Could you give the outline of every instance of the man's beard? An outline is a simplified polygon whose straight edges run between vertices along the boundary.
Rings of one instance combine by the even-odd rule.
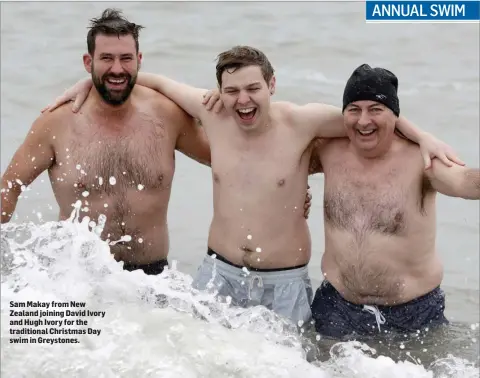
[[[98,92],[105,102],[113,106],[118,106],[123,104],[127,100],[131,93],[136,82],[137,75],[132,77],[130,74],[126,73],[118,75],[109,73],[105,74],[101,78],[95,75],[92,70],[92,80]],[[109,78],[116,79],[126,79],[126,87],[121,90],[112,90],[106,87],[106,82]]]

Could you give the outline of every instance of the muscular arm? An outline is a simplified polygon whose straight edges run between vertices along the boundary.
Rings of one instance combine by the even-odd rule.
[[[168,78],[162,75],[158,75],[149,73],[145,73],[139,72],[137,79],[137,84],[150,88],[165,95],[177,104],[189,114],[193,117],[201,120],[203,115],[207,112],[202,103],[203,96],[208,90],[193,87]]]
[[[33,182],[41,173],[49,168],[54,163],[54,150],[51,141],[50,125],[53,114],[51,113],[39,117],[33,124],[23,143],[17,150],[2,177],[1,188],[1,223],[5,223],[10,220],[16,207],[19,195],[22,191],[22,186],[27,186]]]
[[[480,170],[477,168],[468,168],[463,166],[455,165],[448,167],[437,159],[432,159],[432,168],[425,172],[434,190],[451,197],[460,197],[465,199],[480,200]]]

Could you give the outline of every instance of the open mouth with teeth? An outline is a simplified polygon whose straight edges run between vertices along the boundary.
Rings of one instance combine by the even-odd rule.
[[[251,108],[237,109],[237,113],[242,120],[248,121],[252,120],[255,116],[256,112],[256,108],[252,107]]]
[[[364,137],[370,136],[374,134],[376,131],[375,129],[365,130],[361,130],[357,129],[357,133]]]
[[[125,77],[119,77],[121,78],[113,77],[107,77],[105,80],[106,83],[108,83],[109,87],[114,88],[120,88],[124,87],[127,82],[127,78]]]

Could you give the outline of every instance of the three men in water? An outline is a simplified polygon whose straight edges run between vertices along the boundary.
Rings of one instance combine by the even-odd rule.
[[[303,216],[303,202],[314,138],[345,137],[341,110],[333,107],[317,104],[302,106],[286,103],[270,103],[270,96],[275,92],[275,79],[271,65],[263,53],[250,47],[237,47],[219,55],[217,78],[225,110],[217,114],[205,109],[202,103],[204,91],[181,84],[160,76],[138,74],[138,83],[154,88],[165,94],[203,124],[211,145],[214,188],[214,218],[210,229],[208,254],[198,272],[193,286],[202,289],[212,282],[221,295],[230,295],[236,304],[244,306],[262,304],[294,321],[304,321],[310,319],[311,288],[306,267],[311,253],[309,229]],[[397,124],[404,133],[421,142],[404,119]],[[121,70],[109,80],[113,89],[124,84]],[[88,109],[91,92],[85,105]],[[370,130],[363,130],[367,137]],[[431,143],[426,136],[425,144]]]
[[[279,102],[271,103],[270,99],[275,91],[274,71],[266,56],[259,50],[246,46],[238,46],[219,55],[216,74],[224,109],[218,113],[209,111],[203,104],[204,90],[188,86],[159,75],[139,73],[137,83],[159,91],[174,101],[193,117],[199,119],[204,127],[210,143],[214,193],[214,214],[209,233],[207,255],[198,271],[193,284],[194,288],[205,289],[210,283],[223,296],[231,296],[233,304],[241,306],[263,305],[296,322],[305,322],[311,318],[310,306],[313,295],[307,268],[311,252],[311,244],[308,226],[302,212],[303,193],[305,193],[314,138],[328,138],[346,136],[341,110],[329,105],[313,104],[303,106]],[[87,81],[79,84],[66,94],[68,99],[87,93],[91,84]],[[414,135],[409,124],[402,120],[397,123],[405,132]]]

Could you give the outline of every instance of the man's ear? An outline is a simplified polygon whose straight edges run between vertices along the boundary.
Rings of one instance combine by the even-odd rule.
[[[138,70],[140,70],[142,65],[143,57],[143,55],[140,51],[137,56],[138,62]]]
[[[269,86],[270,94],[273,95],[274,95],[276,87],[276,80],[275,76],[273,76],[270,81]]]
[[[86,70],[90,75],[92,71],[92,62],[93,60],[90,54],[87,53],[83,55],[83,60],[84,66]]]

